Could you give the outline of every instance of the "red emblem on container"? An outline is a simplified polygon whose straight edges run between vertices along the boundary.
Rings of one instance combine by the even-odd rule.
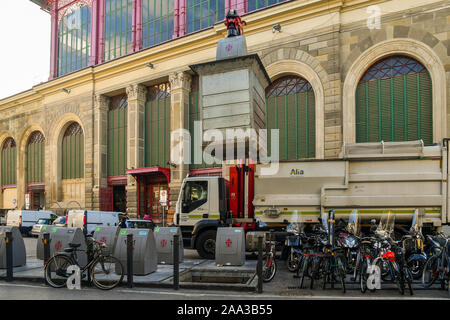
[[[59,251],[61,249],[62,245],[60,241],[58,241],[55,245],[56,252],[57,251]]]
[[[167,245],[167,241],[164,239],[162,240],[161,240],[160,244],[161,242],[161,247],[163,247],[163,248]]]
[[[227,239],[225,243],[227,246],[228,247],[229,247],[233,244],[232,243],[231,239]]]

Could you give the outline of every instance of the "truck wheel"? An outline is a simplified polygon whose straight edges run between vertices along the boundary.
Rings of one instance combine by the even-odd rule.
[[[197,251],[202,258],[207,259],[214,259],[215,257],[216,234],[216,230],[207,230],[199,235],[196,247]]]

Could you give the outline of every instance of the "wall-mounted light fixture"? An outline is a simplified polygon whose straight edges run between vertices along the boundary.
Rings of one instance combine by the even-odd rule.
[[[168,161],[167,164],[172,167],[177,168],[178,167],[177,164],[174,163],[170,161]]]
[[[152,63],[148,62],[147,64],[146,62],[146,66],[152,69],[154,69],[154,65]]]
[[[281,25],[279,23],[275,23],[277,24],[274,24],[272,28],[272,32],[274,33],[278,31],[279,32],[281,32]]]
[[[71,92],[71,89],[62,88],[61,91],[62,91],[68,94]]]

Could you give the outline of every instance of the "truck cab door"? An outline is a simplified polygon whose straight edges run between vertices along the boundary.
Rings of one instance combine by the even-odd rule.
[[[181,222],[189,220],[190,221],[195,220],[195,221],[209,218],[209,209],[210,204],[209,197],[210,192],[209,191],[210,187],[207,180],[190,180],[185,183],[182,195],[181,210]]]

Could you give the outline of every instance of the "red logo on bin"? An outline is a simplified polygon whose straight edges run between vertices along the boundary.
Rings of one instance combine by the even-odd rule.
[[[233,244],[232,243],[231,239],[227,239],[225,243],[227,246],[228,247],[229,247]]]
[[[101,242],[106,243],[107,241],[105,237],[102,237],[100,241]]]
[[[163,240],[161,240],[160,244],[162,245],[160,246],[164,248],[167,244],[167,242],[164,238]]]
[[[62,246],[61,241],[58,241],[55,245],[56,252],[57,251],[59,251],[60,250]]]

